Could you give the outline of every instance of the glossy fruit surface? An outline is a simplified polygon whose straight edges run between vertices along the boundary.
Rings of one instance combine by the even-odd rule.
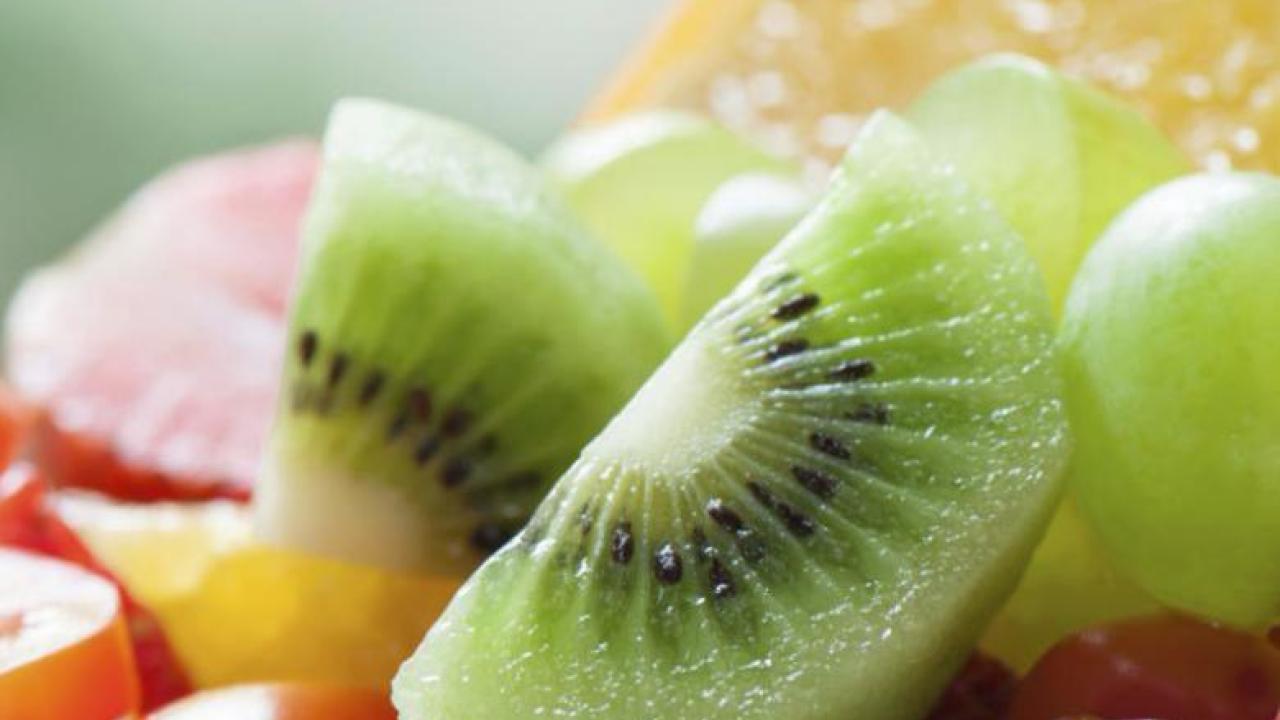
[[[312,143],[296,141],[194,161],[166,174],[139,191],[123,208],[65,260],[30,275],[11,302],[6,323],[6,370],[17,393],[48,411],[33,434],[34,454],[55,484],[96,488],[120,497],[143,499],[168,498],[247,497],[270,423],[284,339],[283,309],[296,259],[298,225],[318,159]]]
[[[1280,325],[1275,319],[1280,304],[1280,242],[1280,179],[1264,175],[1202,175],[1172,183],[1145,196],[1113,225],[1088,256],[1072,288],[1064,314],[1062,344],[1070,409],[1078,443],[1070,477],[1082,509],[1117,566],[1165,604],[1247,627],[1260,627],[1280,616],[1280,435]]]
[[[150,716],[149,720],[395,720],[395,714],[385,691],[356,687],[298,684],[266,684],[237,686],[206,691],[164,708]]]
[[[0,474],[0,546],[37,554],[70,563],[112,582],[118,591],[141,690],[140,707],[144,710],[152,709],[189,693],[191,685],[184,668],[177,658],[162,625],[150,609],[138,602],[134,594],[106,569],[80,538],[50,506],[47,483],[32,466],[24,462],[16,464]]]
[[[1041,659],[1022,682],[1013,701],[1010,720],[1050,720],[1087,714],[1101,718],[1161,718],[1165,720],[1272,720],[1280,706],[1280,649],[1259,637],[1215,627],[1179,616],[1153,616],[1100,627],[1065,639]]]
[[[408,655],[456,589],[458,580],[398,574],[268,547],[253,539],[248,509],[230,502],[126,504],[85,493],[60,493],[54,501],[61,517],[84,538],[88,546],[140,599],[154,609],[196,684],[201,687],[280,680],[385,687],[400,662]]]
[[[66,563],[8,549],[0,549],[0,717],[22,720],[112,720],[139,707],[139,691],[122,608],[115,588],[109,581]]]

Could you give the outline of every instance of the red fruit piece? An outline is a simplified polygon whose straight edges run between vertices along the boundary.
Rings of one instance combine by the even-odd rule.
[[[1000,720],[1004,718],[1017,683],[1017,678],[1009,669],[997,660],[975,653],[952,681],[936,705],[928,720]]]
[[[6,467],[15,457],[23,444],[32,419],[32,413],[5,385],[0,385],[0,470]]]
[[[191,685],[158,620],[147,608],[139,604],[116,578],[101,565],[76,534],[45,503],[45,483],[29,464],[19,463],[0,475],[0,545],[20,549],[70,562],[110,580],[119,590],[142,690],[142,709],[149,710],[189,694]]]
[[[56,484],[91,487],[125,499],[247,497],[272,413],[284,343],[284,311],[296,256],[300,221],[318,163],[317,149],[311,142],[295,141],[193,162],[167,174],[143,189],[78,251],[63,262],[34,274],[18,291],[8,316],[7,361],[11,382],[20,394],[47,409],[48,419],[34,433],[35,456]]]
[[[1129,718],[1161,718],[1165,720],[1274,720],[1280,707],[1280,650],[1262,638],[1177,616],[1158,616],[1125,621],[1080,633],[1062,641],[1041,658],[1021,684],[1012,703],[1010,720],[1055,720],[1068,717],[1091,716],[1106,719]]]

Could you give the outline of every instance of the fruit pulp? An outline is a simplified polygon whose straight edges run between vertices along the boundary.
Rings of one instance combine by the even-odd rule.
[[[1280,168],[1280,4],[1266,0],[1060,0],[684,0],[651,44],[635,56],[586,116],[588,121],[655,106],[701,110],[783,154],[808,158],[823,169],[847,146],[867,112],[881,106],[903,107],[939,74],[977,56],[996,51],[1014,51],[1040,58],[1139,107],[1205,168]]]

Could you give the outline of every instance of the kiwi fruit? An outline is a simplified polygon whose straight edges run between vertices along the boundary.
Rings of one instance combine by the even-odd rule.
[[[353,99],[338,103],[326,133],[322,166],[306,219],[298,284],[290,311],[288,349],[279,404],[255,501],[256,527],[268,540],[354,560],[433,572],[464,572],[517,531],[554,480],[660,362],[669,345],[657,301],[636,275],[578,224],[537,170],[493,140],[447,121],[378,102]]]
[[[404,720],[562,718],[745,720],[906,720],[922,717],[1014,584],[1056,501],[1069,444],[1047,296],[1026,247],[995,211],[897,117],[878,113],[864,128],[819,203],[686,338],[557,483],[524,530],[473,574],[394,682],[393,698]]]

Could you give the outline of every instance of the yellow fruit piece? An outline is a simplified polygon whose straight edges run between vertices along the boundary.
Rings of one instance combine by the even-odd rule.
[[[845,0],[684,0],[647,47],[642,48],[588,113],[587,120],[658,106],[701,110],[783,154],[825,161],[841,154],[865,113],[879,106],[903,107],[940,73],[990,51],[1014,51],[1038,57],[1139,106],[1185,150],[1206,167],[1280,168],[1280,4],[1272,0]]]
[[[123,505],[83,493],[61,493],[55,499],[58,511],[98,556],[141,600],[156,612],[195,682],[202,687],[261,681],[313,681],[386,688],[398,665],[408,656],[456,590],[457,580],[403,575],[267,547],[253,539],[248,509],[229,503]]]

